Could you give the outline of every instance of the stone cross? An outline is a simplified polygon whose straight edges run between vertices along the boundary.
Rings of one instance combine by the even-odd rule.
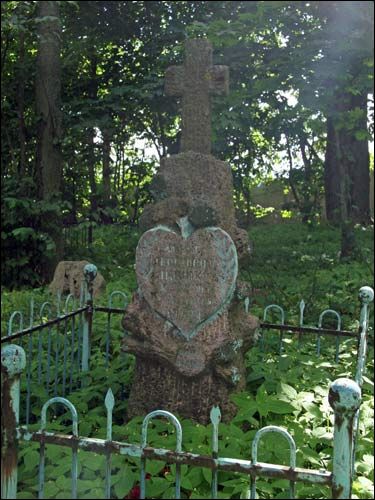
[[[182,127],[181,152],[190,151],[206,154],[211,154],[211,128],[210,95],[226,95],[229,91],[229,67],[220,65],[213,66],[212,59],[212,45],[207,39],[190,39],[185,42],[185,62],[183,66],[171,66],[166,70],[165,87],[166,95],[175,96],[182,96]]]
[[[168,68],[166,75],[166,91],[167,95],[182,96],[182,153],[163,158],[157,175],[154,180],[155,203],[147,206],[142,215],[142,227],[146,230],[138,242],[135,267],[138,286],[121,324],[127,333],[121,349],[136,356],[135,372],[127,407],[127,418],[146,414],[160,408],[207,424],[213,404],[220,407],[224,422],[235,416],[236,408],[229,398],[232,390],[244,390],[246,383],[244,354],[257,339],[258,319],[245,310],[238,291],[244,286],[237,281],[238,269],[237,248],[248,248],[247,232],[237,227],[233,199],[232,173],[229,164],[216,159],[211,153],[210,95],[228,93],[229,72],[226,66],[213,66],[211,44],[203,39],[186,41],[186,59],[184,65]]]

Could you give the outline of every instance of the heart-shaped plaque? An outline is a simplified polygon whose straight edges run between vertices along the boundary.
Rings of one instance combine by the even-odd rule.
[[[202,326],[215,319],[223,310],[231,298],[234,291],[238,268],[236,248],[230,236],[220,228],[213,227],[195,230],[190,236],[183,237],[169,228],[162,226],[157,226],[143,234],[138,244],[136,254],[136,271],[138,283],[141,292],[151,308],[179,329],[182,334],[188,339],[194,336]]]

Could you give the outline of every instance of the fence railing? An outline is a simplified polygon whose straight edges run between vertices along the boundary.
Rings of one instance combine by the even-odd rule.
[[[89,371],[90,363],[93,316],[95,312],[106,313],[107,317],[105,336],[105,365],[108,369],[110,357],[110,344],[112,321],[113,314],[124,314],[128,301],[126,294],[121,291],[113,291],[108,297],[108,306],[93,306],[93,282],[97,273],[96,267],[89,263],[84,270],[84,279],[82,283],[80,297],[77,305],[74,296],[70,294],[65,298],[58,294],[56,304],[49,302],[42,303],[37,314],[33,298],[30,303],[28,319],[28,326],[24,329],[25,319],[23,311],[15,311],[11,314],[8,324],[7,335],[1,338],[1,343],[18,342],[27,354],[26,378],[25,421],[27,426],[30,422],[30,403],[34,385],[34,389],[40,391],[43,387],[47,394],[65,396],[78,389],[85,383],[84,373]],[[122,302],[122,308],[113,307],[114,298],[120,298]],[[34,380],[31,373],[36,373]],[[31,369],[36,364],[36,370]],[[14,331],[16,325],[18,331]]]
[[[265,311],[262,327],[298,333],[313,333],[319,335],[338,335],[358,338],[358,355],[354,380],[348,379],[339,379],[332,383],[329,389],[329,401],[334,413],[334,428],[332,473],[327,470],[313,470],[296,467],[295,443],[292,436],[284,429],[270,425],[258,431],[252,444],[250,460],[219,457],[219,440],[220,408],[214,407],[211,412],[212,434],[212,456],[195,454],[182,451],[182,429],[179,420],[171,413],[161,410],[157,410],[147,415],[143,421],[141,433],[141,446],[112,440],[112,415],[115,403],[112,391],[108,390],[105,402],[107,413],[107,434],[105,440],[79,436],[78,429],[78,414],[73,404],[64,397],[57,396],[56,391],[60,394],[68,393],[75,384],[69,384],[73,368],[78,374],[89,369],[91,331],[93,311],[107,312],[108,316],[106,334],[106,363],[108,367],[112,313],[124,313],[124,308],[112,308],[112,299],[117,295],[127,300],[125,294],[117,291],[112,293],[107,307],[94,307],[92,295],[92,285],[96,272],[95,266],[89,264],[85,269],[85,282],[78,310],[68,312],[68,306],[73,300],[67,297],[64,312],[35,326],[30,322],[29,328],[22,330],[23,318],[20,312],[12,314],[7,336],[1,338],[2,342],[8,343],[25,338],[27,342],[28,357],[21,346],[11,344],[2,348],[2,405],[3,409],[2,430],[2,498],[16,498],[17,484],[17,448],[19,440],[40,442],[39,478],[38,498],[42,498],[45,478],[45,448],[48,443],[72,448],[72,498],[77,498],[78,462],[78,449],[106,455],[106,468],[104,490],[105,498],[111,498],[111,455],[116,454],[141,458],[140,485],[141,498],[146,498],[146,459],[160,460],[176,465],[175,497],[180,499],[181,481],[180,465],[184,464],[212,469],[211,496],[217,499],[218,491],[217,473],[221,471],[246,473],[249,477],[249,498],[256,498],[256,479],[259,477],[289,479],[289,498],[295,498],[295,482],[303,482],[329,485],[332,491],[332,498],[350,498],[358,427],[362,379],[365,366],[369,312],[369,305],[374,295],[372,288],[364,287],[360,290],[361,309],[359,333],[320,328],[325,315],[320,315],[318,328],[303,326],[303,313],[298,326],[285,325],[282,313],[280,323],[272,324],[266,323],[267,315]],[[43,379],[43,365],[40,361],[44,349],[39,349],[39,345],[47,347],[46,380],[48,372],[53,383],[54,396],[42,406],[40,430],[31,433],[26,418],[26,426],[19,426],[20,400],[20,376],[25,370],[29,388],[31,365],[28,355],[34,355],[32,335],[38,331],[37,377]],[[284,435],[290,446],[290,466],[258,462],[257,452],[259,440],[272,431]],[[176,446],[175,451],[150,447],[147,442],[147,431],[150,420],[159,416],[167,418],[174,426],[176,431]],[[70,410],[74,435],[46,432],[48,407],[59,403]],[[54,340],[48,329],[63,324],[61,350],[48,349]],[[64,323],[73,321],[77,316],[82,328],[66,328]],[[13,324],[16,317],[19,321],[20,330],[13,334]],[[39,341],[42,330],[47,331],[46,339]],[[30,406],[30,387],[25,398]],[[78,341],[76,345],[72,340],[81,338],[81,351]],[[49,308],[43,304],[42,313]],[[51,361],[54,353],[56,362]],[[68,363],[69,354],[72,362]]]
[[[89,248],[93,241],[93,233],[94,229],[97,225],[97,223],[88,220],[83,222],[69,225],[63,227],[64,248]]]
[[[329,401],[334,412],[333,472],[321,469],[317,470],[296,467],[296,445],[291,435],[284,429],[273,426],[264,427],[256,433],[251,449],[251,460],[227,458],[218,456],[219,446],[218,433],[220,418],[220,410],[215,406],[211,412],[211,419],[213,430],[211,456],[194,454],[182,451],[182,427],[177,417],[166,411],[157,410],[147,415],[143,421],[141,435],[141,445],[111,440],[112,413],[114,405],[113,395],[108,391],[105,403],[107,410],[107,439],[96,439],[78,436],[78,414],[73,404],[66,399],[58,397],[52,398],[45,403],[42,409],[40,431],[29,432],[27,428],[18,424],[19,378],[25,363],[25,356],[22,348],[12,345],[2,350],[2,367],[5,373],[5,388],[10,388],[2,394],[12,404],[5,406],[5,418],[3,434],[7,445],[2,457],[2,498],[16,498],[17,476],[17,440],[40,442],[39,459],[38,498],[44,498],[45,464],[45,453],[46,445],[51,444],[72,448],[72,499],[77,498],[78,464],[78,449],[106,455],[106,472],[104,488],[105,498],[111,498],[111,454],[117,454],[141,459],[140,481],[140,498],[146,498],[146,459],[160,460],[176,465],[175,490],[175,498],[181,498],[181,475],[180,468],[182,464],[212,469],[212,479],[211,486],[212,498],[217,498],[217,471],[242,472],[249,476],[249,498],[256,498],[256,477],[290,480],[289,498],[295,498],[294,488],[296,481],[331,486],[332,498],[349,499],[351,494],[353,449],[354,445],[352,437],[354,415],[358,410],[361,398],[361,390],[357,383],[349,379],[338,379],[329,388]],[[259,462],[257,458],[258,442],[263,436],[272,431],[283,435],[288,441],[290,448],[290,462],[289,466]],[[147,430],[150,420],[160,415],[170,420],[176,428],[176,450],[150,447],[147,443]],[[47,410],[51,405],[60,403],[71,411],[73,435],[46,432]]]
[[[326,309],[319,315],[317,327],[305,325],[304,320],[305,301],[302,299],[299,304],[300,313],[299,316],[299,324],[295,325],[285,324],[285,320],[286,314],[284,308],[276,304],[272,304],[265,307],[261,324],[261,331],[260,346],[263,351],[266,346],[265,331],[274,330],[280,330],[279,336],[278,351],[280,355],[284,347],[284,333],[295,335],[298,334],[298,346],[301,347],[303,343],[303,338],[308,336],[310,341],[313,334],[316,339],[316,353],[319,357],[321,353],[321,336],[335,336],[335,358],[336,364],[339,360],[340,339],[348,337],[359,339],[359,333],[341,329],[342,319],[340,313],[332,309]],[[336,321],[336,329],[323,327],[324,319],[328,316],[333,317]],[[276,312],[279,317],[279,323],[272,323],[267,320],[271,312]],[[248,310],[248,305],[245,303],[245,309]],[[362,287],[364,289],[369,287]]]

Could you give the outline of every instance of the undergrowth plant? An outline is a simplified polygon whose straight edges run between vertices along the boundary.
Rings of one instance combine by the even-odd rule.
[[[219,457],[250,459],[251,443],[257,430],[267,424],[285,427],[294,437],[297,447],[297,467],[331,470],[332,452],[333,411],[327,402],[329,383],[339,377],[354,377],[357,344],[350,338],[341,342],[339,364],[334,363],[334,339],[323,338],[321,356],[316,355],[316,338],[305,336],[299,349],[297,336],[285,334],[283,353],[278,355],[279,332],[264,331],[264,350],[258,345],[246,354],[247,390],[231,396],[239,411],[229,424],[220,423]],[[254,288],[263,292],[252,297],[250,311],[260,317],[265,304],[278,303],[288,312],[286,323],[298,324],[298,302],[302,297],[306,303],[305,323],[316,327],[319,314],[325,308],[334,308],[343,314],[343,328],[355,330],[358,326],[359,304],[356,299],[359,287],[371,284],[372,270],[371,252],[372,242],[371,230],[356,229],[362,246],[360,252],[351,262],[341,262],[337,253],[340,235],[332,229],[291,225],[255,228],[249,233],[255,249],[249,267],[242,271],[242,278],[251,282]],[[124,336],[120,314],[112,319],[110,365],[105,368],[105,344],[106,316],[97,312],[94,316],[91,367],[83,387],[68,396],[79,412],[79,435],[106,439],[106,414],[104,399],[109,386],[114,394],[113,439],[139,445],[143,415],[126,421],[127,402],[134,368],[134,357],[121,351],[121,342]],[[133,266],[136,237],[115,238],[114,228],[108,228],[90,255],[76,255],[95,263],[108,281],[107,291],[124,290],[129,298],[136,285]],[[356,461],[356,475],[353,485],[353,498],[373,498],[373,335],[371,326],[367,367],[364,383]],[[47,445],[44,498],[71,498],[71,451],[54,445]],[[94,453],[78,451],[78,498],[104,498],[105,458]],[[139,460],[113,454],[111,498],[139,498]],[[38,444],[20,442],[18,498],[37,498]],[[174,498],[175,467],[163,462],[146,460],[146,494],[148,498]],[[210,498],[211,470],[182,466],[182,498]],[[180,419],[183,430],[183,449],[194,453],[211,454],[211,425],[204,426],[187,419]],[[218,498],[247,498],[250,478],[242,474],[218,472]],[[274,435],[261,439],[258,456],[260,461],[288,465],[289,450],[281,436]],[[175,449],[174,427],[162,420],[155,420],[149,427],[149,445]],[[36,384],[36,363],[32,367],[32,414],[30,430],[39,429],[41,408],[50,395]],[[258,498],[288,498],[288,481],[257,479]],[[31,291],[3,293],[4,313],[8,316],[12,309],[22,309],[28,302]],[[299,498],[330,498],[330,490],[326,487],[297,483],[296,493]],[[47,430],[69,432],[71,422],[68,414],[50,411]],[[40,304],[48,294],[41,288],[34,295]]]

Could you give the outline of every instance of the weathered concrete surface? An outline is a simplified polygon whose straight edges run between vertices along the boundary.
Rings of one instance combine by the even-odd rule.
[[[141,229],[147,230],[159,224],[177,227],[177,222],[180,217],[187,215],[192,224],[197,228],[201,227],[216,226],[225,230],[231,237],[235,243],[240,260],[247,257],[250,253],[250,245],[246,231],[237,227],[232,195],[233,191],[233,183],[231,170],[228,164],[209,155],[190,151],[162,159],[158,175],[152,192],[156,202],[145,209],[140,220]]]
[[[165,81],[165,94],[172,96],[182,96],[182,126],[181,151],[194,151],[209,154],[211,150],[211,120],[210,95],[226,95],[229,91],[229,72],[227,66],[213,66],[212,57],[212,45],[203,39],[190,39],[185,42],[185,61],[183,66],[172,66],[167,69]]]
[[[55,294],[59,291],[63,294],[73,294],[76,298],[80,297],[81,284],[84,279],[84,274],[83,272],[84,268],[89,262],[85,260],[80,261],[61,261],[57,266],[54,275],[53,280],[49,286],[50,291]],[[105,280],[101,274],[97,273],[93,283],[93,296],[96,297],[104,293],[106,286]]]
[[[244,389],[245,382],[243,355],[257,340],[259,323],[257,318],[245,313],[243,304],[233,300],[231,306],[215,320],[201,328],[198,333],[189,340],[182,335],[178,328],[155,313],[138,291],[136,292],[122,322],[124,329],[132,333],[124,338],[122,348],[126,352],[135,354],[137,359],[135,373],[128,405],[128,417],[144,414],[155,409],[166,409],[187,418],[192,418],[200,422],[207,423],[212,405],[220,405],[224,421],[229,421],[235,413],[235,406],[228,400],[231,391]]]
[[[238,259],[249,256],[250,247],[246,232],[237,227],[233,202],[232,174],[229,165],[211,156],[210,93],[227,93],[228,73],[226,68],[212,66],[212,48],[207,40],[189,40],[186,45],[186,60],[183,67],[172,67],[166,74],[166,88],[168,95],[182,95],[182,153],[162,160],[160,168],[151,185],[151,192],[155,201],[145,209],[140,222],[144,233],[137,248],[136,269],[139,288],[135,294],[123,320],[123,327],[128,332],[123,341],[123,350],[136,355],[136,368],[128,405],[128,416],[143,415],[155,409],[163,409],[204,423],[208,421],[212,405],[219,405],[225,422],[234,416],[235,407],[228,397],[233,390],[242,389],[245,384],[244,353],[257,339],[258,320],[245,312],[243,302],[237,302],[235,291]]]
[[[176,326],[186,339],[196,334],[198,327],[206,322],[215,315],[221,313],[233,294],[237,275],[237,259],[236,250],[232,241],[228,234],[219,228],[207,228],[199,229],[189,236],[184,238],[176,232],[162,226],[157,226],[144,234],[138,244],[136,258],[137,281],[141,292],[152,309],[172,324]]]

